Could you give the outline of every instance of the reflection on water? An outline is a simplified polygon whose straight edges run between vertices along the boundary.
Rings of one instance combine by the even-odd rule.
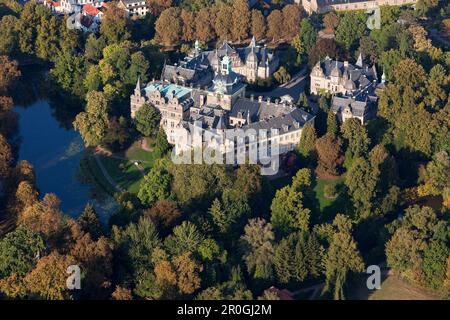
[[[79,168],[84,152],[84,146],[81,138],[78,133],[72,129],[63,128],[52,114],[52,110],[47,100],[39,100],[27,107],[18,106],[14,109],[19,115],[19,159],[28,161],[34,165],[37,181],[37,186],[42,195],[51,192],[55,193],[61,200],[61,207],[64,212],[74,217],[78,216],[88,202],[93,204],[102,220],[105,221],[107,216],[117,207],[112,198],[103,194],[102,199],[94,195],[98,194],[98,190],[94,191],[95,186],[86,182],[87,179],[80,179]]]

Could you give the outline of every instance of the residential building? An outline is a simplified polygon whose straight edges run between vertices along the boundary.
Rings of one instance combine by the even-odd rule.
[[[118,8],[119,7],[126,11],[131,18],[138,17],[142,17],[146,15],[149,11],[149,9],[147,5],[145,0],[120,0],[118,4]]]
[[[377,7],[384,6],[400,6],[417,3],[417,0],[296,0],[297,3],[301,3],[306,12],[310,14],[314,12],[321,13],[332,11],[339,11],[362,10],[373,9]]]

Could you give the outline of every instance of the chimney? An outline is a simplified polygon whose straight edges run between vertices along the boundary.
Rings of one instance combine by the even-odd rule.
[[[258,102],[260,102],[261,103],[263,99],[263,97],[261,96],[258,97]]]
[[[270,97],[267,97],[266,102],[267,100],[267,104],[270,104]]]
[[[348,68],[348,64],[349,65],[348,61],[344,61],[344,68]]]
[[[254,99],[254,95],[252,93],[250,96],[250,99],[253,103]]]

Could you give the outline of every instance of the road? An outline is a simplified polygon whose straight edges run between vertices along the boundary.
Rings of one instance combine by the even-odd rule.
[[[295,103],[303,91],[306,83],[307,73],[306,75],[307,68],[305,67],[294,75],[290,81],[275,88],[269,91],[261,92],[252,91],[248,91],[248,94],[254,94],[255,97],[261,96],[268,97],[280,97],[284,95],[290,95],[294,100]]]

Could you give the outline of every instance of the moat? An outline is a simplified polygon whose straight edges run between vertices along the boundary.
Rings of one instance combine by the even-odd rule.
[[[71,128],[65,128],[56,118],[48,100],[42,99],[25,106],[17,105],[14,109],[19,116],[18,125],[18,152],[19,160],[27,160],[34,166],[36,177],[36,185],[42,196],[46,193],[54,193],[60,198],[62,211],[75,218],[80,214],[87,203],[93,204],[100,217],[104,222],[114,209],[115,203],[112,198],[99,191],[95,183],[90,182],[86,172],[80,167],[85,151],[80,134]]]

